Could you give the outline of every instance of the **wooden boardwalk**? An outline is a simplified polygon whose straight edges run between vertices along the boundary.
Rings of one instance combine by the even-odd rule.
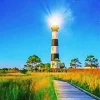
[[[83,92],[77,88],[66,82],[57,80],[54,80],[54,85],[55,89],[58,99],[59,100],[97,100],[95,99]]]

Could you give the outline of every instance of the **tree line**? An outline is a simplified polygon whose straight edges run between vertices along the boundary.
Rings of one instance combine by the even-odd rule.
[[[39,70],[40,70],[40,71],[44,69],[49,70],[50,70],[50,63],[43,63],[40,58],[36,55],[33,55],[29,57],[25,65],[24,66],[25,69],[29,70],[33,71],[31,70],[37,70],[35,71]],[[93,68],[91,67],[95,68],[99,67],[98,59],[93,56],[94,55],[90,55],[86,57],[85,62],[85,67],[88,67]],[[70,67],[68,68],[75,68],[82,67],[82,63],[80,62],[78,58],[75,58],[71,60],[70,63]],[[62,69],[66,68],[64,63],[62,62],[57,58],[54,60],[57,61],[59,65],[59,68]]]
[[[85,66],[84,67],[97,68],[99,67],[99,63],[97,58],[96,58],[92,55],[90,55],[86,57],[85,62]],[[78,58],[74,58],[76,59],[72,59],[70,63],[70,67],[73,68],[82,67],[82,63],[80,62]]]
[[[40,58],[36,55],[31,55],[33,56],[30,56],[26,62],[26,65],[25,63],[24,68],[30,71],[43,71],[41,72],[46,71],[50,71],[51,70],[50,65],[50,63],[43,63]],[[64,63],[60,63],[62,62],[58,59],[55,59],[55,61],[59,62],[60,68],[64,68],[65,67]]]
[[[0,69],[0,74],[5,73],[13,73],[18,72],[27,73],[27,71],[31,71],[42,72],[46,72],[44,71],[49,72],[65,72],[63,71],[68,72],[66,71],[70,68],[77,68],[82,67],[82,64],[78,58],[75,58],[70,61],[70,66],[68,67],[67,68],[63,62],[62,62],[57,58],[56,57],[55,61],[58,62],[59,66],[58,68],[50,68],[51,64],[50,66],[50,63],[43,63],[40,58],[36,55],[32,55],[31,57],[30,55],[26,62],[26,64],[25,64],[23,69],[19,70],[17,67],[11,68],[4,68]],[[86,57],[85,62],[85,66],[83,67],[95,68],[99,68],[99,66],[98,59],[93,56],[94,55],[90,55]]]

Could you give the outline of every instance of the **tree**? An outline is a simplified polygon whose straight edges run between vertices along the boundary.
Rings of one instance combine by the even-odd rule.
[[[94,55],[89,55],[88,57],[87,55],[85,62],[85,66],[96,67],[98,67],[99,66],[98,59],[93,56]]]
[[[0,69],[0,74],[3,74],[8,72],[8,68],[4,68]]]
[[[58,62],[58,67],[61,68],[65,68],[65,64],[60,61],[60,59],[56,58],[55,57],[55,61]]]
[[[55,57],[55,61],[60,62],[60,59],[56,58]]]
[[[65,64],[61,62],[59,64],[60,69],[61,68],[65,68]]]
[[[23,68],[21,71],[20,69],[21,73],[26,74],[28,70]]]
[[[4,70],[8,71],[8,68],[2,68],[2,70]]]
[[[37,68],[37,66],[41,61],[41,60],[38,56],[34,55],[33,55],[29,57],[26,63],[27,64],[23,66],[26,68],[27,68],[27,69],[32,71],[32,70]]]
[[[15,67],[11,69],[18,71],[20,70],[16,67]]]
[[[44,72],[45,71],[49,71],[50,69],[50,63],[47,63],[43,64],[43,65],[40,69],[40,71]]]
[[[44,65],[46,69],[49,69],[50,67],[50,63],[45,63]]]
[[[44,64],[42,63],[40,63],[36,65],[35,68],[39,69],[44,68]]]
[[[70,64],[71,68],[81,67],[81,63],[78,58],[75,58],[71,60]]]

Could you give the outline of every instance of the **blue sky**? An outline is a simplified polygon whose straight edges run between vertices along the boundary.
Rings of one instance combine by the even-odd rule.
[[[66,9],[67,11],[64,15],[64,22],[60,29],[59,30],[59,46],[60,60],[65,63],[68,68],[69,66],[70,60],[74,58],[79,58],[79,59],[83,64],[84,66],[84,61],[86,57],[86,56],[91,54],[98,58],[100,64],[100,1],[98,0],[1,0],[0,3],[0,68],[5,67],[15,67],[22,68],[26,61],[29,56],[35,54],[39,56],[44,63],[49,62],[50,62],[51,50],[51,30],[48,25],[47,21],[47,17],[56,12],[64,13]]]

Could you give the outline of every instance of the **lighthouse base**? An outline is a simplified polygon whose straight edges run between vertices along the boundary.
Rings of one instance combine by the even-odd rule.
[[[59,63],[56,61],[51,61],[51,68],[59,68]]]

